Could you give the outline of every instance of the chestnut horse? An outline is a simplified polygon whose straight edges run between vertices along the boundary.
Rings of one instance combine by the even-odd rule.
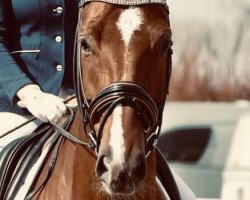
[[[61,144],[56,165],[48,181],[42,190],[37,193],[34,199],[49,200],[79,200],[116,199],[161,200],[166,199],[160,189],[156,179],[156,160],[154,148],[154,144],[159,133],[162,119],[161,118],[167,92],[171,69],[171,33],[167,7],[164,1],[158,0],[144,1],[124,0],[105,0],[101,1],[93,1],[82,4],[80,9],[77,36],[77,56],[78,63],[75,76],[76,82],[78,103],[79,107],[72,124],[68,130],[71,134],[89,143],[88,148],[66,139]],[[36,185],[40,185],[46,172],[45,166]]]

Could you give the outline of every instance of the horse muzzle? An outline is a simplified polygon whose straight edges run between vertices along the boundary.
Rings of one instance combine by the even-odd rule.
[[[133,195],[138,189],[143,181],[145,177],[146,171],[146,163],[145,156],[133,156],[132,160],[129,161],[128,164],[122,163],[117,163],[113,161],[109,162],[110,159],[104,155],[100,155],[102,156],[99,156],[96,165],[96,171],[97,177],[101,180],[102,184],[102,185],[108,194],[113,195]]]
[[[112,169],[111,176],[110,180],[102,180],[102,184],[108,193],[112,195],[117,194],[129,194],[133,195],[135,193],[136,187],[133,181],[126,171],[114,172],[118,170],[114,169]],[[116,175],[113,175],[114,174]]]

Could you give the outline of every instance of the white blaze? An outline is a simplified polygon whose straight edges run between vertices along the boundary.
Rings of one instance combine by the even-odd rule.
[[[117,164],[123,164],[125,161],[125,149],[123,132],[122,121],[122,106],[118,106],[114,109],[113,114],[113,119],[110,131],[111,132],[109,144],[111,146],[113,154],[113,162]]]
[[[131,7],[122,12],[116,24],[121,33],[123,41],[124,41],[126,47],[128,47],[130,41],[135,31],[140,29],[140,25],[141,25],[143,21],[142,12],[139,8]]]
[[[125,150],[124,137],[123,135],[124,131],[122,125],[122,106],[118,106],[114,109],[113,114],[113,119],[110,131],[111,132],[109,144],[111,146],[113,154],[113,164],[123,164],[125,161]],[[139,8],[131,7],[122,12],[117,22],[116,23],[117,27],[121,34],[123,40],[125,44],[126,48],[128,48],[131,39],[135,31],[140,29],[140,25],[141,25],[143,21],[142,12]]]

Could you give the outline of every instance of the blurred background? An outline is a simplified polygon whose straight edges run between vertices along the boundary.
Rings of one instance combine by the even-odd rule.
[[[235,1],[231,0],[192,0],[188,1],[182,0],[169,0],[171,24],[173,33],[174,48],[174,58],[173,62],[174,68],[173,77],[171,86],[172,88],[170,98],[172,100],[194,100],[231,101],[241,99],[250,99],[250,72],[248,64],[250,63],[250,0],[239,0]],[[182,86],[184,81],[185,87]]]
[[[159,144],[171,166],[179,174],[195,193],[197,197],[204,198],[232,200],[250,200],[250,83],[250,0],[175,0],[167,0],[170,10],[170,18],[173,35],[173,69],[168,100],[164,113],[164,118],[161,137]]]

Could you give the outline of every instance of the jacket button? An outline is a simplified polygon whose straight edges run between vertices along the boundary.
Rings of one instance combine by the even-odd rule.
[[[56,36],[55,39],[56,42],[58,43],[62,42],[62,37],[60,36]]]
[[[62,65],[57,65],[56,67],[57,71],[62,71],[63,68]]]
[[[53,12],[59,13],[60,15],[63,11],[63,8],[59,6],[60,7],[58,7],[54,9],[53,8]]]

